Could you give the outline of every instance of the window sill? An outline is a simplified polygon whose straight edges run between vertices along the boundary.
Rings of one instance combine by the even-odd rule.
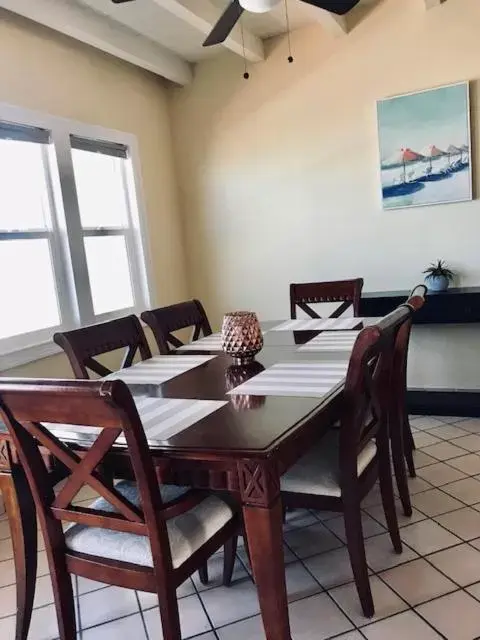
[[[53,355],[64,353],[58,345],[54,343],[52,338],[55,329],[47,330],[43,336],[37,335],[36,338],[40,342],[5,352],[0,352],[0,374],[5,371],[37,361]],[[95,324],[105,322],[133,314],[137,315],[144,330],[149,330],[148,326],[140,318],[141,313],[145,307],[125,309],[95,317]],[[49,337],[45,340],[46,333]],[[55,330],[63,330],[59,328]],[[32,340],[36,339],[32,336]]]
[[[39,344],[33,345],[4,354],[0,354],[0,373],[16,367],[28,364],[33,362],[56,354],[61,353],[61,348],[50,340]]]

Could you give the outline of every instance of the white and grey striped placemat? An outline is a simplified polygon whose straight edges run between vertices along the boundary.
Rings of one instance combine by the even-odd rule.
[[[180,399],[163,399],[147,397],[135,397],[134,399],[149,443],[153,443],[170,438],[226,405],[226,401]]]
[[[338,331],[336,332],[328,332],[320,334],[300,347],[299,347],[298,351],[334,351],[351,352],[357,337],[360,332],[358,331]]]
[[[288,320],[274,327],[271,331],[299,331],[303,330],[307,331],[324,330],[333,331],[353,329],[360,326],[362,324],[363,318],[353,317],[347,317],[348,318],[302,319]]]
[[[186,355],[176,356],[173,355],[169,356],[155,356],[148,360],[140,362],[128,368],[122,369],[105,377],[106,380],[120,379],[129,384],[160,384],[201,365],[217,356],[207,355]]]
[[[229,392],[230,394],[253,395],[295,396],[312,397],[322,397],[331,392],[345,378],[348,367],[348,362],[289,362],[276,364],[243,383]]]
[[[149,444],[155,445],[176,435],[217,410],[229,403],[225,401],[199,400],[185,399],[170,399],[142,396],[136,396],[134,400],[148,440]],[[55,424],[45,423],[45,426],[60,438],[94,442],[101,431],[100,427]],[[117,445],[126,445],[125,437],[122,433],[116,441]]]
[[[177,351],[193,350],[198,351],[222,351],[222,337],[221,333],[215,333],[208,336],[203,337],[198,340],[182,346],[177,349]]]

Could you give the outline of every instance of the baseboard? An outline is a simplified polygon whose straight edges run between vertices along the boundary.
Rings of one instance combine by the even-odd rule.
[[[408,409],[410,414],[455,416],[474,417],[480,417],[480,391],[476,391],[424,390],[413,389],[408,391],[407,396]]]

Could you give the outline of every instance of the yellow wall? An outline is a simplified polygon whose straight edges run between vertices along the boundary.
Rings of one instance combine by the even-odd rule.
[[[224,312],[240,308],[256,310],[263,319],[283,318],[289,313],[288,284],[293,281],[323,280],[364,276],[366,290],[407,289],[423,279],[422,270],[433,259],[444,258],[461,274],[462,285],[480,285],[480,206],[478,200],[466,203],[383,212],[380,207],[376,118],[376,100],[387,96],[472,79],[472,119],[476,183],[480,175],[480,147],[477,143],[480,65],[480,0],[450,0],[427,12],[423,0],[384,0],[346,37],[334,39],[315,24],[292,34],[295,63],[289,66],[286,38],[272,40],[267,61],[250,67],[250,80],[244,81],[242,59],[226,54],[197,66],[193,86],[172,90],[171,109],[173,133],[186,243],[191,294],[202,299],[216,326]],[[409,363],[409,386],[424,388],[479,388],[478,359],[480,330],[475,326],[425,327],[415,330]]]
[[[177,189],[173,169],[166,87],[158,77],[33,23],[0,11],[0,101],[134,134],[138,137],[152,264],[153,286],[156,304],[168,304],[187,297],[185,265],[177,204]],[[53,356],[2,374],[5,375],[54,376],[70,376],[70,369],[64,356]]]
[[[203,300],[216,323],[225,311],[240,307],[254,309],[264,318],[280,318],[288,314],[288,284],[293,281],[322,280],[364,276],[366,290],[406,289],[423,279],[422,270],[432,259],[443,258],[462,273],[462,284],[480,284],[480,207],[478,202],[383,212],[380,208],[376,119],[376,100],[387,96],[480,77],[480,0],[450,0],[428,12],[422,0],[384,0],[344,38],[333,39],[317,24],[294,32],[292,41],[295,64],[288,65],[286,38],[273,40],[267,61],[250,67],[250,81],[243,80],[242,59],[228,54],[198,64],[193,86],[173,90],[171,110],[192,294]],[[478,81],[472,84],[474,133],[478,128]],[[480,147],[475,144],[477,177],[480,169]]]
[[[204,301],[215,325],[226,310],[243,307],[256,310],[264,318],[283,318],[288,312],[288,282],[363,275],[367,290],[407,288],[422,279],[421,271],[429,261],[441,256],[462,273],[462,284],[480,284],[480,208],[477,202],[383,213],[380,208],[377,171],[378,162],[375,100],[387,96],[471,78],[474,144],[477,138],[480,66],[480,0],[450,0],[426,13],[423,0],[384,0],[347,37],[335,40],[315,25],[293,33],[294,65],[288,65],[285,38],[275,39],[268,44],[268,60],[250,67],[251,79],[245,82],[241,58],[228,54],[198,64],[193,85],[180,89],[167,89],[158,78],[48,30],[0,12],[0,100],[136,134],[139,138],[157,304],[169,303],[193,294]],[[414,336],[410,385],[437,387],[475,387],[478,364],[474,356],[480,346],[479,328],[424,328]],[[8,373],[18,375],[59,376],[71,373],[64,357],[48,358]],[[172,162],[168,107],[170,111],[183,229],[180,224]],[[480,154],[477,150],[476,179],[480,178]]]

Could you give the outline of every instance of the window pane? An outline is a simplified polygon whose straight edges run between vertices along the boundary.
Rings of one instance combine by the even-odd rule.
[[[47,186],[43,158],[44,145],[28,142],[23,142],[12,140],[0,140],[0,174],[1,178],[0,199],[0,230],[28,230],[45,228],[49,221],[49,204]]]
[[[2,298],[5,302],[0,311],[0,339],[59,325],[60,319],[54,276],[48,239],[38,239],[36,240],[18,240],[0,241],[0,277]]]
[[[124,236],[95,236],[85,238],[85,248],[92,296],[94,311],[96,315],[122,309],[134,307],[134,301],[127,250]]]
[[[86,228],[90,227],[123,227],[127,225],[128,218],[127,209],[127,196],[122,171],[122,163],[127,161],[121,158],[76,149],[72,149],[75,178],[82,226]]]

